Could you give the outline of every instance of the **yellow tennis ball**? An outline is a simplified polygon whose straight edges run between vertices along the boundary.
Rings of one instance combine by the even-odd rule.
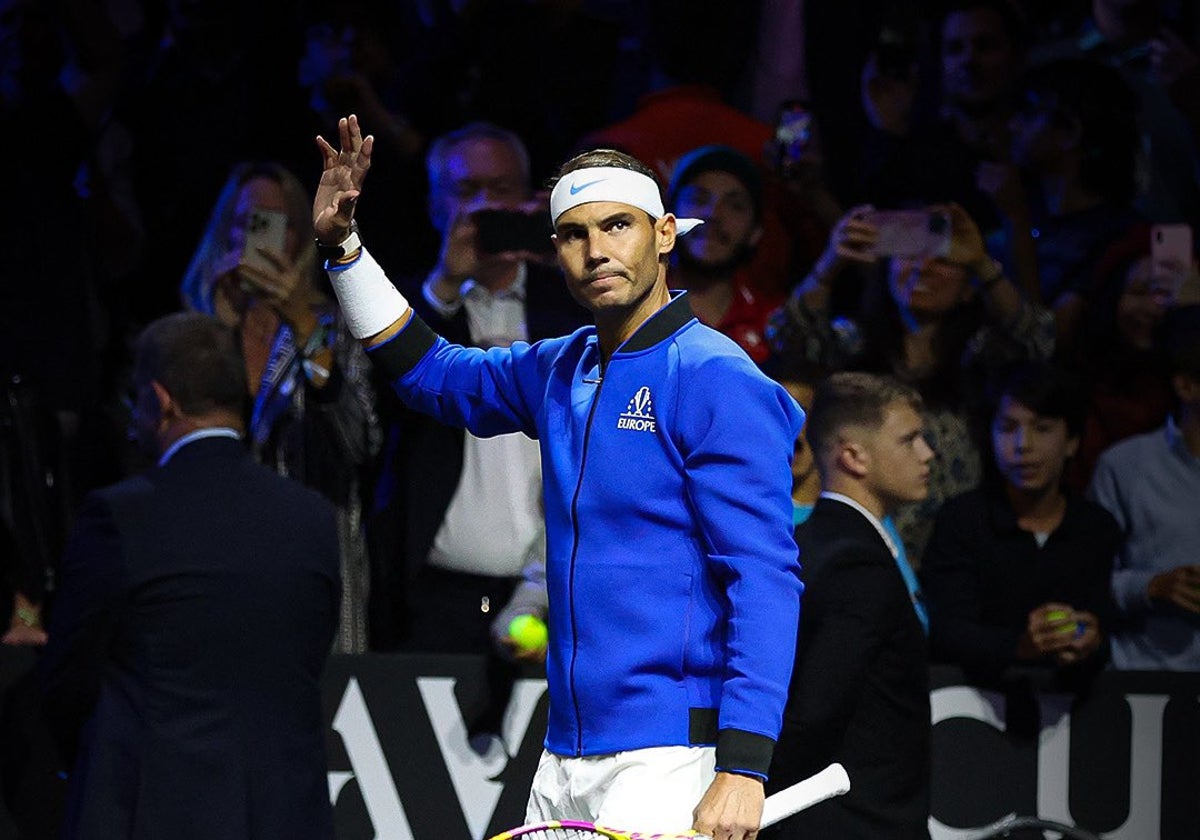
[[[515,617],[508,626],[508,634],[522,651],[529,652],[537,651],[546,646],[548,635],[547,627],[543,621],[536,616],[529,614],[523,614]]]

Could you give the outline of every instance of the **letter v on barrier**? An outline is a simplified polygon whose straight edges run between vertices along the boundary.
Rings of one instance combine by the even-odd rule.
[[[375,832],[375,840],[413,840],[413,835],[357,679],[351,676],[331,726],[342,738],[354,773],[338,772],[329,773],[330,797],[335,806],[342,787],[353,777],[357,778],[360,791]]]
[[[484,836],[503,790],[503,783],[495,780],[520,748],[537,705],[546,688],[545,680],[518,680],[515,684],[503,725],[502,745],[493,742],[488,753],[482,756],[475,752],[468,743],[466,723],[454,694],[456,679],[451,677],[419,677],[417,683],[457,797],[472,838],[479,840]]]

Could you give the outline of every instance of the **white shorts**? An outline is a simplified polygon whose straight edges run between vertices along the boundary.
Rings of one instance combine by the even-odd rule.
[[[692,829],[694,810],[715,777],[715,747],[672,746],[640,749],[599,756],[565,757],[543,751],[532,785],[525,822],[538,822],[557,819],[590,821],[610,827],[643,833],[679,833]]]

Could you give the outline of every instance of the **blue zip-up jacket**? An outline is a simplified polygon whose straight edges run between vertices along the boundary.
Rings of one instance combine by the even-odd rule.
[[[602,371],[594,326],[557,339],[483,350],[449,344],[415,316],[397,336],[371,351],[406,404],[483,437],[520,431],[540,441],[544,477],[550,641],[546,665],[550,699],[546,748],[557,755],[578,756],[670,745],[717,745],[717,769],[765,776],[781,722],[792,665],[802,586],[792,528],[790,460],[804,414],[782,387],[762,374],[734,342],[697,322],[681,294],[646,323],[614,353]]]

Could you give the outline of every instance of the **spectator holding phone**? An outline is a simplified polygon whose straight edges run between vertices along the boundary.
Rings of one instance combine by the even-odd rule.
[[[1010,665],[1047,665],[1069,681],[1094,672],[1108,659],[1105,633],[1114,613],[1108,586],[1113,557],[1121,536],[1111,515],[1101,507],[1063,488],[1064,466],[1078,450],[1083,419],[1083,395],[1068,373],[1045,362],[1019,365],[1001,381],[991,419],[991,448],[995,468],[981,487],[947,501],[938,514],[932,538],[922,561],[921,580],[930,615],[931,642],[935,658],[962,666],[972,678],[990,681],[1001,677]]]
[[[257,460],[318,490],[337,506],[343,585],[340,625],[334,646],[341,652],[362,652],[367,648],[366,610],[369,579],[361,498],[363,479],[379,448],[379,426],[367,362],[361,347],[346,332],[335,302],[322,286],[315,247],[309,235],[309,197],[294,173],[274,162],[247,162],[235,166],[223,187],[180,287],[185,308],[215,316],[236,330],[246,367],[251,412],[246,436]],[[280,237],[270,245],[257,235],[263,230],[275,230]]]
[[[387,504],[378,506],[373,518],[388,540],[378,548],[390,583],[377,594],[376,613],[395,623],[379,646],[422,652],[485,654],[487,686],[479,717],[468,722],[468,730],[480,746],[498,732],[518,669],[505,646],[493,644],[494,618],[522,583],[523,568],[544,564],[545,541],[541,497],[541,464],[537,442],[519,433],[482,438],[389,400],[389,443],[378,495]],[[516,133],[477,121],[435,139],[427,154],[430,220],[443,237],[438,261],[422,282],[411,283],[414,309],[443,335],[466,346],[492,348],[569,333],[587,322],[587,313],[570,298],[558,271],[545,263],[552,239],[544,202],[533,199],[527,149]]]
[[[982,396],[977,387],[1004,364],[1015,359],[1049,357],[1053,351],[1053,325],[1050,313],[1024,300],[998,264],[986,254],[979,228],[959,205],[933,206],[926,211],[947,220],[947,231],[916,243],[879,226],[875,209],[866,205],[853,208],[839,221],[821,258],[781,309],[773,315],[767,333],[774,350],[788,363],[828,372],[849,368],[894,375],[919,390],[929,411],[926,428],[938,457],[931,466],[930,492],[924,502],[901,510],[896,520],[911,558],[920,558],[936,511],[944,500],[974,487],[981,478],[981,454],[970,422]],[[866,286],[862,314],[854,319],[831,319],[829,301],[837,284],[845,281],[851,265],[874,271]],[[905,256],[879,252],[881,241],[908,252]]]

